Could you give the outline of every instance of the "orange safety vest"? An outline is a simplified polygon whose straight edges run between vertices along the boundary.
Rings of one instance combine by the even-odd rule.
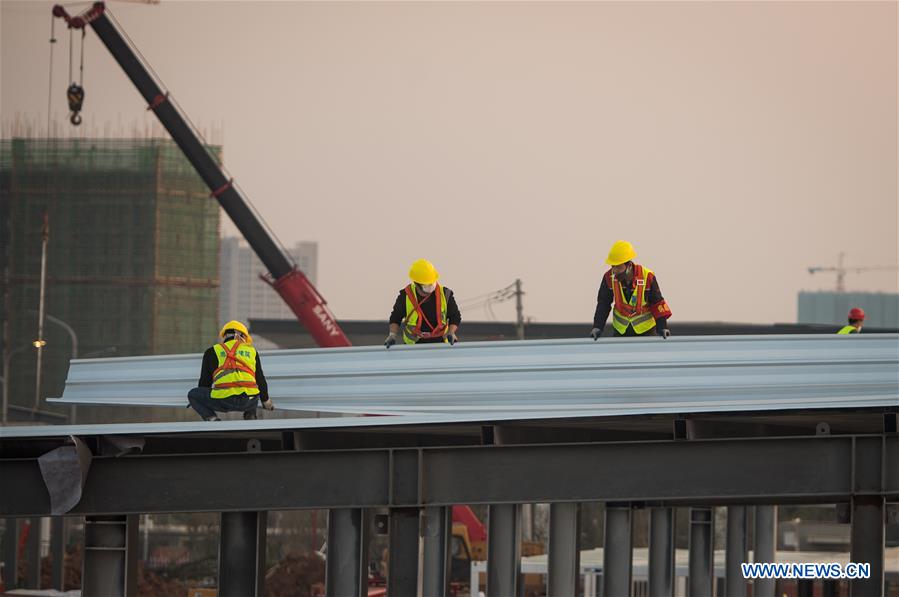
[[[218,361],[218,366],[213,373],[211,397],[218,399],[240,394],[255,395],[260,393],[256,380],[256,351],[252,346],[239,340],[230,340],[220,343],[214,347]]]
[[[625,299],[621,283],[615,275],[611,275],[614,303],[612,325],[619,334],[625,334],[629,326],[633,328],[636,334],[643,334],[653,329],[656,325],[654,312],[646,302],[646,287],[651,286],[654,274],[651,270],[640,265],[634,264],[634,276],[635,286],[629,301]]]
[[[406,344],[415,344],[420,339],[443,337],[447,330],[447,315],[445,291],[441,285],[437,284],[434,293],[436,304],[437,319],[436,324],[432,324],[424,314],[419,302],[414,282],[405,287],[404,291],[406,296],[406,316],[404,322],[403,336]],[[422,331],[422,323],[426,323],[431,331]]]

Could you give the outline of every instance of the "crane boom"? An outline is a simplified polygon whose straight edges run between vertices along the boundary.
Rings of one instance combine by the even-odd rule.
[[[132,82],[181,150],[270,273],[272,280],[267,280],[292,310],[320,347],[350,346],[349,341],[328,308],[326,302],[305,275],[291,263],[250,208],[247,202],[206,148],[179,109],[147,69],[127,40],[108,16],[104,2],[95,2],[87,11],[73,18],[60,4],[53,7],[53,15],[64,19],[70,28],[82,29],[90,25]]]

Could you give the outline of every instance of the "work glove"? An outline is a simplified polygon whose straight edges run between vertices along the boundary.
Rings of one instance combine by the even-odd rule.
[[[263,408],[266,410],[270,411],[274,410],[274,406],[273,401],[269,398],[261,403]]]
[[[450,345],[454,345],[458,340],[458,339],[455,333],[450,332],[445,335],[446,342],[447,341]]]
[[[388,349],[397,343],[397,335],[394,333],[390,333],[387,337],[384,343],[385,347]]]
[[[657,330],[657,334],[664,339],[667,339],[670,335],[670,330],[667,328],[660,328]]]
[[[601,335],[603,329],[599,328],[593,328],[590,333],[589,335],[594,341],[598,340]]]

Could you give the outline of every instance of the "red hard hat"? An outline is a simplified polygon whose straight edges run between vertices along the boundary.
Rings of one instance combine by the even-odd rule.
[[[864,311],[860,308],[852,308],[849,312],[848,319],[853,320],[865,320],[865,315]]]

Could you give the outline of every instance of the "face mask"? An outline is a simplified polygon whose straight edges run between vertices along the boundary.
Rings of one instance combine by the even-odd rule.
[[[428,285],[420,285],[419,287],[421,291],[425,294],[429,294],[435,291],[436,287],[436,283]]]

